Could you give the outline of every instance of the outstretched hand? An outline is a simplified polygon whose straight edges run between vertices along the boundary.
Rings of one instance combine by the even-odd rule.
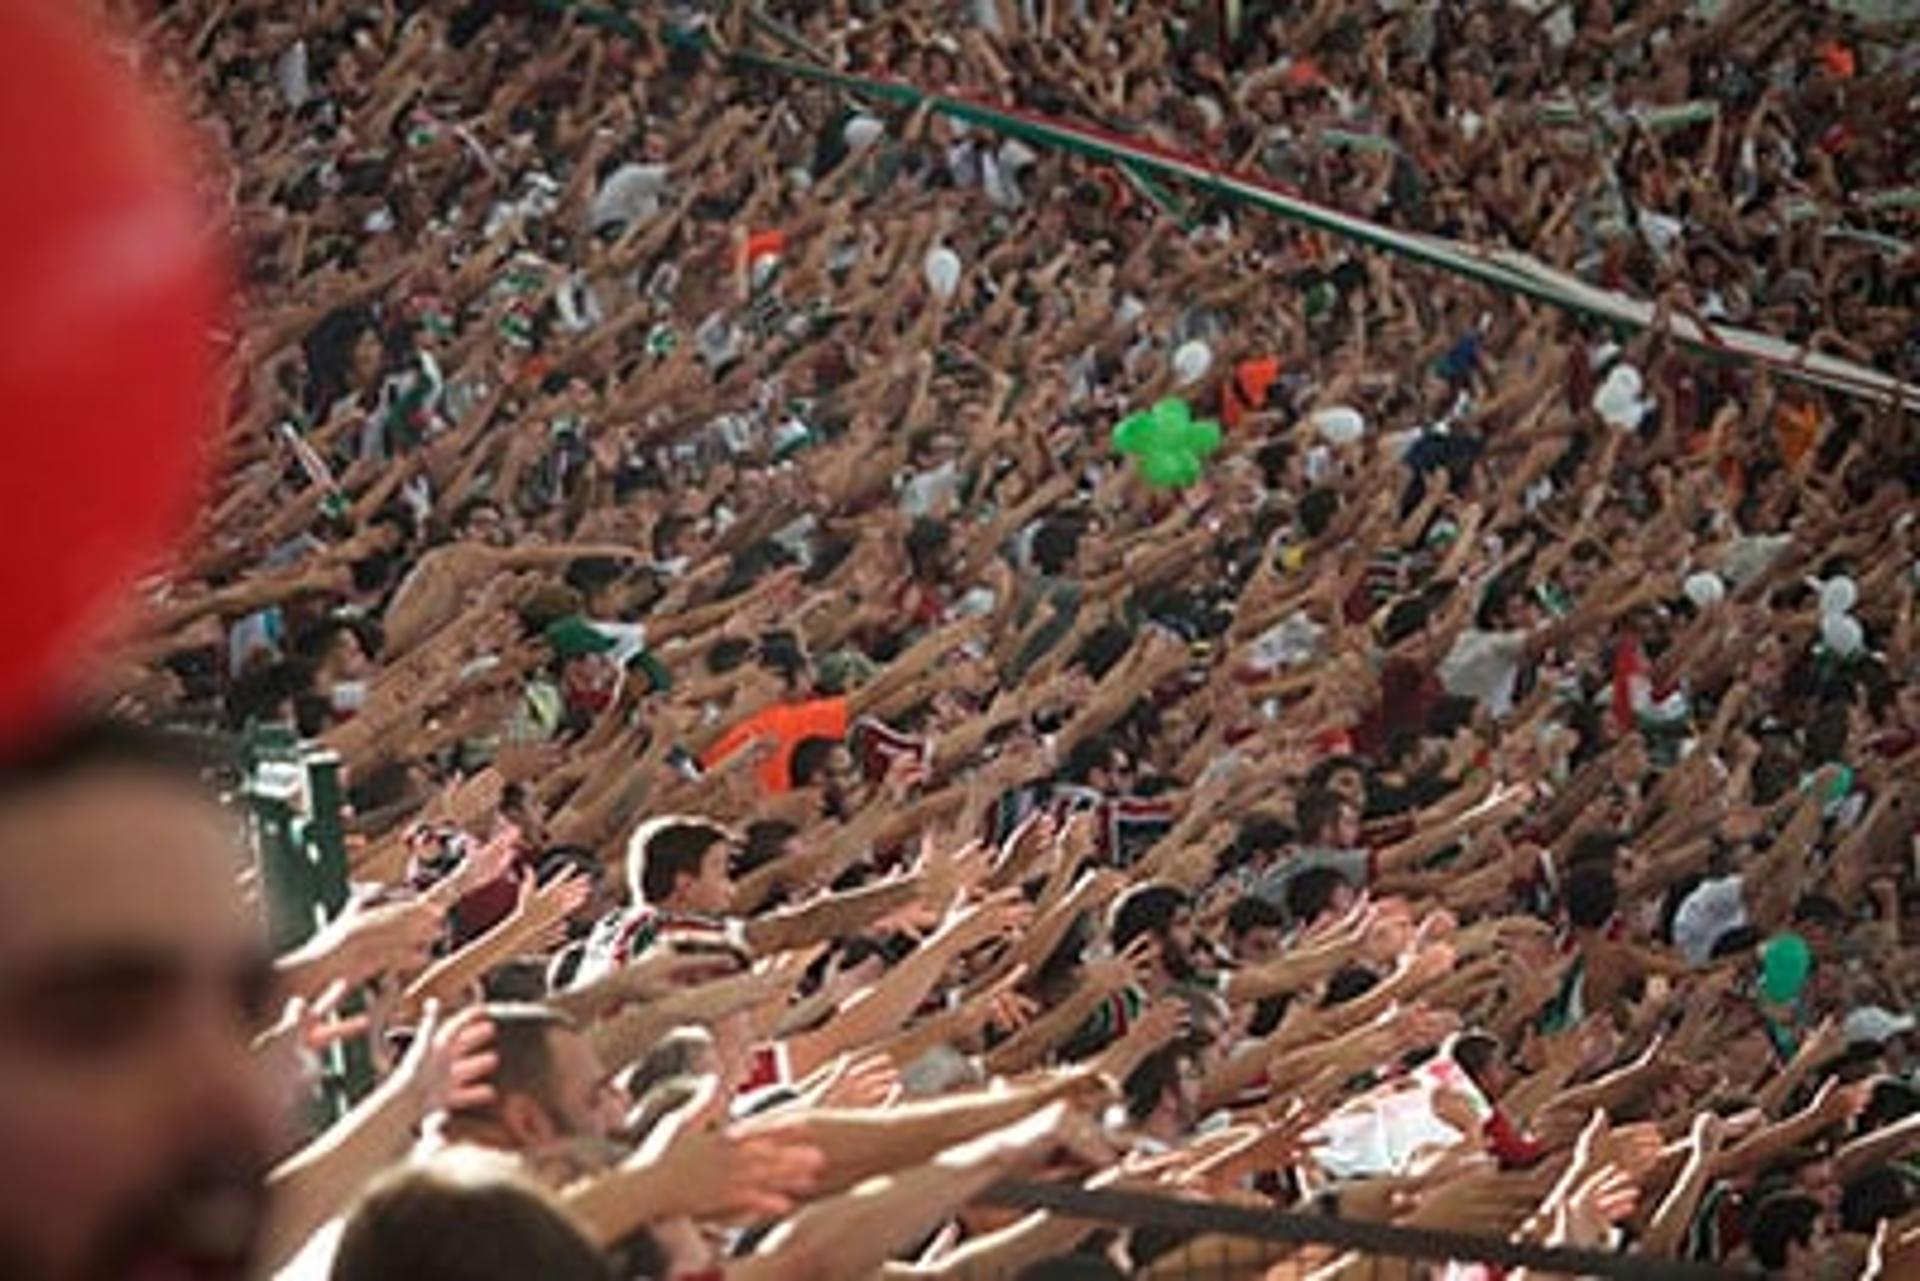
[[[479,1108],[494,1102],[495,1090],[490,1079],[498,1064],[498,1055],[489,1049],[494,1037],[494,1026],[478,1006],[444,1019],[439,1001],[428,999],[410,1045],[389,1079],[395,1086],[411,1095],[419,1116],[423,1118],[445,1111]]]

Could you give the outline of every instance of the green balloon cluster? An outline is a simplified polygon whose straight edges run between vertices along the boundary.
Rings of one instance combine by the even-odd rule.
[[[1134,458],[1141,476],[1153,487],[1162,489],[1186,486],[1199,479],[1204,459],[1213,453],[1221,444],[1221,432],[1217,421],[1194,419],[1189,405],[1183,399],[1169,398],[1119,421],[1111,437],[1115,449]]]

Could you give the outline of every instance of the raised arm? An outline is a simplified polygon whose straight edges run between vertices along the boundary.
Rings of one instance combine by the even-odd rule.
[[[979,1138],[948,1146],[926,1161],[839,1196],[809,1206],[773,1232],[756,1255],[729,1264],[724,1271],[728,1281],[781,1281],[862,1277],[883,1266],[899,1249],[920,1239],[993,1184],[1038,1159],[1058,1143],[1070,1117],[1065,1104],[1056,1103]]]
[[[902,878],[867,887],[824,895],[805,904],[754,918],[745,923],[746,943],[756,954],[793,950],[819,942],[854,934],[878,919],[917,902],[924,888],[918,878]]]
[[[442,1022],[437,1003],[429,1002],[408,1052],[393,1073],[340,1120],[273,1170],[268,1179],[270,1209],[259,1263],[270,1270],[291,1260],[314,1231],[342,1212],[370,1179],[405,1153],[419,1124],[428,1116],[443,1109],[483,1105],[493,1097],[487,1081],[497,1059],[487,1048],[493,1035],[491,1023],[470,1013]]]
[[[953,916],[936,932],[874,985],[849,1000],[823,1027],[788,1039],[794,1075],[804,1077],[839,1054],[873,1045],[906,1023],[954,961],[977,946],[1021,927],[1029,913],[1016,894],[980,903]]]

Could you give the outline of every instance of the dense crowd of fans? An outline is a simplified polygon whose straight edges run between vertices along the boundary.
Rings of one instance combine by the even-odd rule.
[[[171,725],[290,723],[341,758],[350,805],[351,906],[266,972],[248,962],[263,893],[211,805],[131,730],[79,729],[0,778],[0,1152],[0,1264],[10,1276],[216,1276],[258,1237],[258,1273],[337,1278],[804,1278],[1428,1275],[1435,1266],[999,1210],[979,1196],[1009,1176],[1826,1277],[1920,1270],[1918,1065],[1919,445],[1912,412],[1589,322],[1192,192],[1155,193],[1102,164],[729,63],[776,26],[826,66],[1079,120],[1249,172],[1385,225],[1511,248],[1707,323],[1743,325],[1920,379],[1920,199],[1920,26],[1858,22],[1794,0],[1400,4],[953,3],[556,6],[511,1],[175,0],[145,15],[127,56],[186,100],[200,126],[243,289],[221,476],[192,545],[97,684],[125,719]],[[1154,487],[1109,442],[1117,420],[1171,396],[1224,429],[1191,485]],[[293,1128],[314,1050],[365,1035],[381,1083],[331,1127]]]

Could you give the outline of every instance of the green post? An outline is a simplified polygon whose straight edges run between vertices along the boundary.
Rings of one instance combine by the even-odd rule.
[[[247,777],[244,793],[267,914],[268,935],[276,954],[297,947],[343,910],[349,892],[339,757],[302,743],[287,725],[253,726],[246,739]],[[323,1057],[321,1117],[337,1117],[375,1084],[371,1053],[364,1037],[329,1049]],[[362,1007],[357,995],[343,1012]]]

